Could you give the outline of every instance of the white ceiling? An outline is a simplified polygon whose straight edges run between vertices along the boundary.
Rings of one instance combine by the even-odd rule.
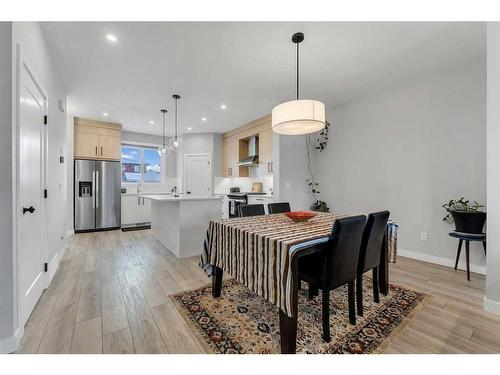
[[[78,116],[120,122],[126,130],[161,135],[160,108],[169,109],[168,125],[170,132],[173,126],[173,94],[178,93],[182,97],[179,103],[179,125],[183,133],[190,126],[193,132],[223,132],[269,113],[274,105],[295,98],[295,49],[290,39],[295,31],[305,32],[305,39],[301,46],[301,97],[322,100],[328,108],[340,105],[368,92],[379,90],[409,77],[484,57],[486,36],[484,23],[260,23],[196,23],[140,22],[99,23],[77,22],[49,22],[42,25],[49,47],[68,93],[70,113]],[[104,38],[108,32],[119,38],[114,45]],[[327,114],[327,119],[335,121],[334,113]],[[227,111],[220,110],[220,104],[227,104]],[[103,117],[102,112],[109,112],[109,117]]]

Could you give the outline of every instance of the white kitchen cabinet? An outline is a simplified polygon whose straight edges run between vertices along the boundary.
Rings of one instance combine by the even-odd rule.
[[[151,202],[147,199],[142,198],[137,195],[128,195],[122,194],[121,201],[121,225],[132,225],[142,223],[147,223],[151,221]]]
[[[141,198],[142,208],[142,214],[141,219],[143,223],[150,222],[151,222],[151,200],[143,198]]]
[[[270,203],[274,202],[274,198],[273,196],[261,195],[249,195],[248,198],[248,204],[263,204],[265,208],[265,213],[268,214],[268,209],[267,205]]]

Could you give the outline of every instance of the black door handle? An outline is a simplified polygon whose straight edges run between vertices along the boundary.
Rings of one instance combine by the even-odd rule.
[[[187,194],[191,194],[191,192],[189,191],[187,191]]]
[[[28,212],[33,213],[35,210],[36,209],[32,206],[28,207],[30,208],[23,207],[23,215],[27,213],[25,212]]]

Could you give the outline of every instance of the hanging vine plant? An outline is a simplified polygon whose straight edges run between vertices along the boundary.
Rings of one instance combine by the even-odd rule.
[[[314,200],[313,204],[311,206],[311,210],[316,211],[325,212],[329,212],[329,208],[326,202],[319,199],[318,194],[320,194],[319,187],[319,183],[316,179],[312,170],[311,166],[310,149],[311,147],[317,151],[322,152],[327,146],[330,123],[326,122],[324,127],[314,142],[311,140],[311,136],[307,135],[306,139],[307,149],[307,156],[309,177],[306,180],[310,193]]]
[[[312,147],[320,152],[324,151],[326,148],[328,140],[328,135],[331,124],[327,121],[326,120],[325,125],[325,126],[321,131],[315,141],[313,142],[309,139],[310,142]]]

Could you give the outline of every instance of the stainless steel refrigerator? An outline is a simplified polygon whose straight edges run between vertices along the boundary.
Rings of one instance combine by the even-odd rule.
[[[116,161],[80,160],[76,159],[74,163],[74,222],[75,232],[81,232],[98,230],[113,229],[119,228],[121,224],[121,171],[120,162]]]

